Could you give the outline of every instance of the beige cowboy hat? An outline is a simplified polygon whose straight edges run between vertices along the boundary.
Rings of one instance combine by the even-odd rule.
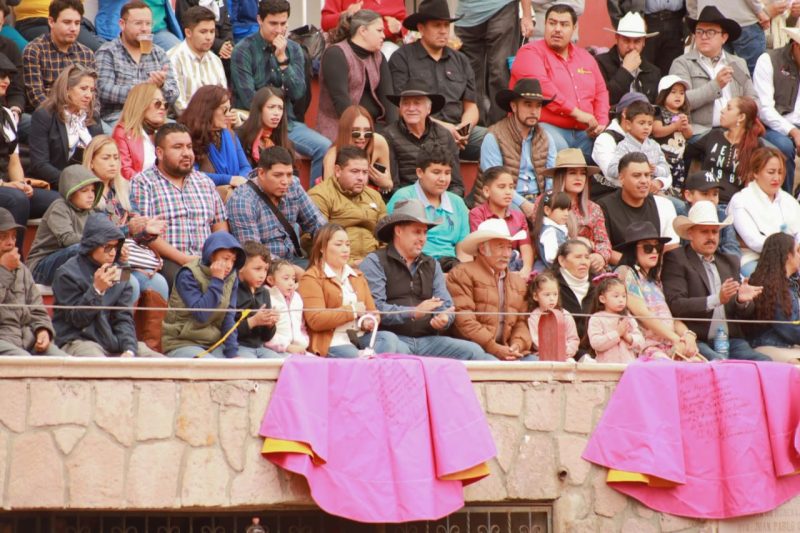
[[[716,226],[720,228],[726,227],[732,224],[733,220],[733,215],[728,215],[723,222],[720,223],[717,212],[717,208],[711,201],[698,201],[690,209],[687,216],[677,216],[673,221],[673,228],[680,238],[689,240],[688,231],[691,227],[698,225],[707,226]]]
[[[559,151],[557,154],[554,167],[545,169],[541,172],[543,176],[553,176],[558,169],[573,168],[586,168],[587,175],[591,176],[600,172],[599,167],[587,164],[582,151],[576,148],[570,148]]]
[[[393,233],[393,228],[397,223],[412,222],[426,224],[429,230],[442,223],[441,218],[434,221],[429,220],[426,213],[425,207],[419,200],[413,199],[403,201],[400,201],[395,204],[393,212],[379,221],[375,227],[374,234],[380,241],[388,243],[392,241]]]
[[[517,241],[524,240],[527,236],[526,230],[520,230],[512,236],[505,220],[497,218],[492,218],[481,222],[476,230],[468,235],[461,243],[461,250],[468,255],[475,256],[480,245],[485,242],[495,239],[500,239],[508,241]]]
[[[647,33],[646,23],[642,15],[636,12],[628,12],[619,22],[616,30],[609,28],[603,28],[606,30],[628,38],[647,38],[655,36],[659,34],[659,32]]]

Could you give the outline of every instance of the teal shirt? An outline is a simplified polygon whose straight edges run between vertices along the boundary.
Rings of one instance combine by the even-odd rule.
[[[410,199],[418,199],[425,205],[426,213],[429,220],[434,221],[440,218],[442,223],[428,231],[426,243],[422,252],[434,258],[451,257],[456,257],[455,245],[460,242],[470,233],[469,222],[469,212],[462,198],[448,191],[442,197],[439,207],[435,208],[427,199],[418,182],[399,189],[395,192],[387,206],[387,212],[391,215],[397,202]]]
[[[153,23],[152,28],[152,32],[155,33],[167,29],[166,14],[166,10],[164,0],[145,0],[145,3],[150,7],[152,14],[152,19]]]

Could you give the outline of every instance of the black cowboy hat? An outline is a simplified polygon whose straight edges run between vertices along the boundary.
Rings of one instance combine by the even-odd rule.
[[[716,24],[720,25],[723,31],[729,35],[728,42],[732,42],[739,38],[741,34],[741,27],[738,23],[731,19],[727,18],[719,11],[717,7],[711,5],[704,7],[697,19],[692,19],[687,17],[686,22],[691,33],[694,33],[696,27],[699,22]]]
[[[423,0],[419,5],[416,12],[405,18],[402,24],[404,27],[412,31],[417,31],[417,24],[433,20],[445,20],[452,23],[463,17],[451,17],[448,4],[446,0]]]
[[[17,73],[17,68],[15,64],[4,54],[0,52],[0,72],[11,73]]]
[[[623,250],[641,241],[648,240],[656,240],[663,244],[665,244],[671,240],[669,237],[661,237],[658,231],[650,221],[635,221],[626,227],[625,234],[628,240],[613,247],[617,251]]]
[[[445,99],[443,95],[437,94],[432,92],[427,81],[419,78],[413,78],[407,82],[403,90],[398,94],[387,95],[387,99],[396,106],[399,106],[401,97],[414,96],[423,96],[428,97],[431,101],[431,115],[436,113],[444,107],[445,103]]]
[[[521,78],[515,84],[513,90],[509,89],[499,90],[495,97],[495,101],[499,107],[507,112],[511,112],[510,103],[514,100],[520,98],[541,102],[543,106],[548,104],[554,99],[548,99],[543,96],[539,80],[532,78]]]

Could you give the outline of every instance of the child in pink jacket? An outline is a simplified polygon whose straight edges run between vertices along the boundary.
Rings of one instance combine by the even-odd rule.
[[[551,272],[547,271],[539,274],[531,275],[528,292],[532,311],[528,319],[529,330],[533,341],[533,350],[538,352],[539,348],[538,329],[541,315],[553,309],[560,309],[563,313],[565,330],[567,360],[572,362],[579,349],[580,341],[575,321],[571,314],[562,308],[560,304],[558,281]]]
[[[627,314],[627,294],[625,285],[617,275],[608,273],[598,276],[592,282],[596,284],[592,307],[592,315],[589,319],[587,329],[587,335],[590,345],[594,349],[597,361],[605,363],[628,363],[634,361],[645,344],[644,338],[638,327],[636,320]]]

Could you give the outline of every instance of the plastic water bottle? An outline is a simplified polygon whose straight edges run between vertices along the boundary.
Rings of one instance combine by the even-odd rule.
[[[721,355],[726,359],[729,357],[729,347],[730,349],[729,339],[727,334],[722,326],[719,326],[713,341],[714,351]]]
[[[254,517],[252,520],[252,524],[247,528],[246,533],[266,533],[265,529],[260,525],[260,518]]]

